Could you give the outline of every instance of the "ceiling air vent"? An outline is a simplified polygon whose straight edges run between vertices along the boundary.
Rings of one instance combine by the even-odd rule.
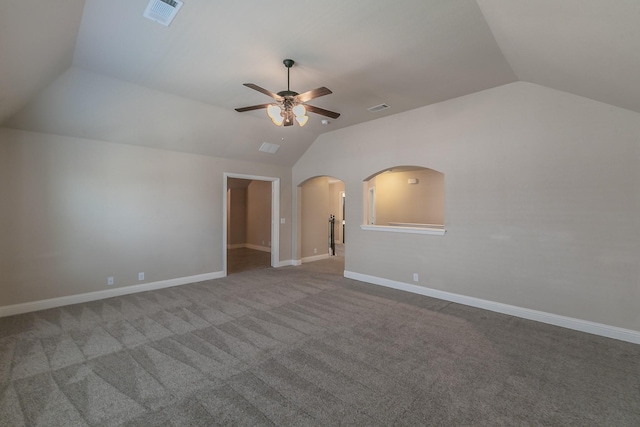
[[[175,16],[182,6],[184,2],[177,0],[150,0],[150,1],[143,15],[145,17],[161,24],[167,26],[171,23]]]
[[[268,153],[273,154],[274,154],[279,150],[280,146],[281,145],[264,142],[263,143],[259,149],[259,151]]]
[[[368,111],[372,112],[376,112],[390,108],[390,106],[386,104],[382,103],[384,104],[381,104],[368,108]]]

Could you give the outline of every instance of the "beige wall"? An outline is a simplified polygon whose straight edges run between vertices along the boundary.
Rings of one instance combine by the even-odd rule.
[[[376,196],[376,225],[387,225],[391,222],[433,224],[444,224],[444,174],[430,169],[419,169],[414,171],[388,172],[377,175],[375,182]],[[408,179],[418,179],[418,184],[408,184]]]
[[[10,204],[13,198],[10,194],[11,180],[9,156],[9,144],[2,144],[2,139],[0,139],[0,279],[9,270],[10,264],[9,255],[11,251],[12,237],[9,232],[11,226],[10,221]],[[0,296],[3,294],[0,289]],[[1,300],[0,298],[0,305],[2,305]]]
[[[107,289],[107,276],[115,276],[115,287],[138,284],[137,272],[145,272],[145,283],[222,271],[223,253],[223,177],[223,172],[279,177],[281,185],[281,215],[287,223],[280,226],[280,261],[291,260],[291,172],[289,168],[105,142],[12,130],[1,128],[0,137],[3,170],[1,212],[4,217],[0,247],[4,265],[0,279],[0,306],[9,305]]]
[[[345,261],[347,271],[413,284],[411,274],[419,272],[420,286],[599,323],[640,331],[639,296],[640,252],[640,114],[529,83],[518,82],[321,135],[292,169],[295,186],[311,177],[323,175],[338,176],[345,182],[350,201],[347,212],[348,253]],[[440,236],[405,234],[362,230],[363,206],[363,180],[375,173],[395,165],[427,166],[445,174],[446,235]]]
[[[302,249],[301,253],[302,259],[328,253],[328,222],[330,205],[329,192],[329,179],[325,176],[312,178],[303,184],[301,190],[301,205],[302,213],[301,217]]]
[[[228,246],[235,247],[257,246],[267,249],[271,246],[271,201],[272,183],[268,181],[251,180],[234,178],[228,178],[228,185],[230,193],[228,204],[229,213],[228,220]]]
[[[247,188],[244,187],[229,188],[230,195],[229,199],[228,234],[228,239],[227,243],[232,246],[237,245],[242,245],[247,243]]]
[[[247,222],[246,243],[267,248],[271,246],[271,182],[254,180],[249,185],[247,189]]]
[[[377,177],[373,176],[363,183],[362,212],[362,224],[366,224],[375,225],[376,221],[375,215],[375,205],[374,208],[374,212],[370,212],[371,196],[372,190],[374,194],[377,181]],[[374,206],[375,204],[375,195],[374,198]]]

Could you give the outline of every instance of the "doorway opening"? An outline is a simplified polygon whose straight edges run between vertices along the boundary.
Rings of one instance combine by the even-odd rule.
[[[344,259],[346,236],[346,195],[344,182],[339,179],[328,176],[319,176],[305,181],[298,186],[299,202],[299,259],[301,263],[316,261],[336,256]]]
[[[224,173],[223,220],[223,269],[225,275],[253,269],[279,266],[279,195],[279,178]]]

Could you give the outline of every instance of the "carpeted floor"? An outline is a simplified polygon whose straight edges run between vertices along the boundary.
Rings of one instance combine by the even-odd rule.
[[[356,425],[370,426],[411,425],[582,425],[640,426],[640,346],[603,338],[341,278],[344,258],[333,257],[298,267],[254,270],[212,281],[59,308],[0,319],[0,426],[42,425],[47,426],[104,425],[158,426],[267,425],[305,426]]]

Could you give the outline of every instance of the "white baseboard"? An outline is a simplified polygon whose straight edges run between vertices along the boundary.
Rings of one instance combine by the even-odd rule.
[[[160,289],[224,277],[224,273],[221,271],[159,281],[135,285],[127,286],[68,296],[36,301],[6,306],[0,306],[0,317],[4,317],[19,314],[46,309],[74,304],[98,300],[130,294]]]
[[[227,245],[227,249],[234,249],[247,248],[255,250],[257,250],[265,252],[271,252],[271,247],[269,247],[257,245],[246,243],[243,243],[239,244],[234,244],[230,245],[230,244]]]
[[[255,250],[266,252],[271,252],[271,248],[269,247],[261,246],[247,243],[247,244],[244,245],[244,247]]]
[[[292,260],[292,265],[295,266],[301,266],[302,264],[302,260]]]
[[[278,265],[276,267],[294,266],[298,264],[295,263],[300,261],[290,260],[285,260],[283,261],[279,261]]]
[[[302,258],[301,262],[304,263],[316,261],[329,258],[329,254],[327,253],[324,254],[316,255],[310,257],[306,257]]]
[[[553,325],[636,344],[640,344],[640,331],[631,330],[574,318],[491,301],[405,283],[345,270],[344,277],[364,282],[396,289],[440,299],[478,308]]]

